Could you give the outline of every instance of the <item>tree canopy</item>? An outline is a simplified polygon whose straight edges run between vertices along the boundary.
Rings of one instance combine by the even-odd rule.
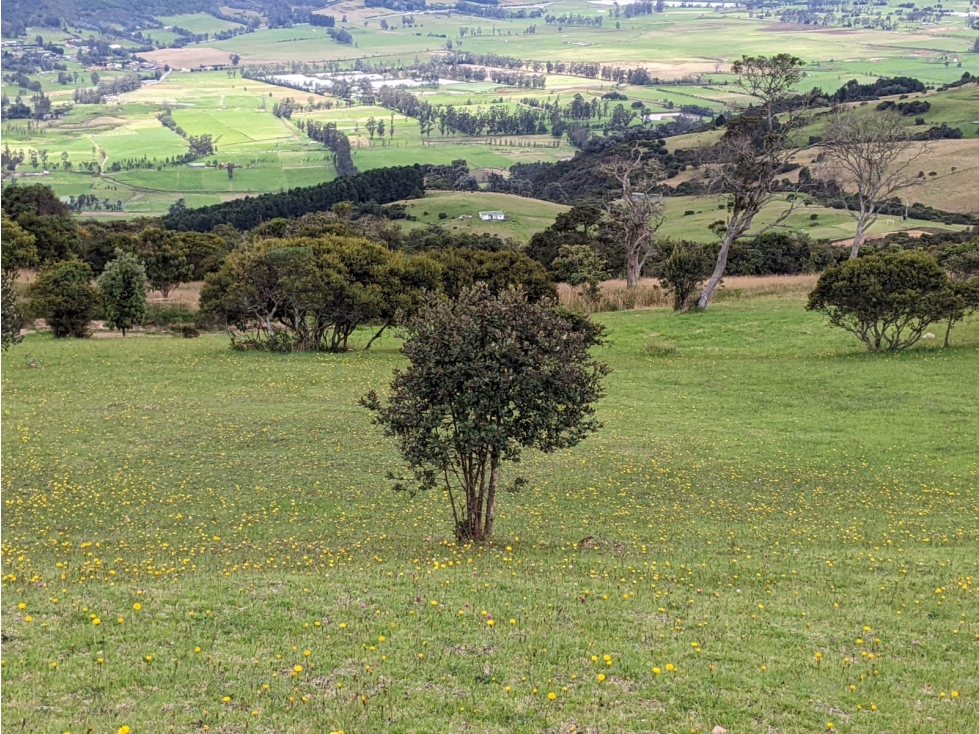
[[[577,323],[544,305],[530,303],[522,292],[511,289],[496,295],[485,283],[463,290],[455,300],[432,300],[408,323],[403,351],[409,367],[396,371],[386,405],[373,390],[362,401],[387,435],[394,438],[416,481],[397,485],[395,489],[424,490],[440,487],[447,492],[454,518],[456,537],[461,540],[485,540],[491,538],[502,463],[519,461],[523,449],[536,449],[546,453],[574,446],[599,427],[594,404],[603,396],[602,379],[610,370],[589,354],[590,347],[602,341],[602,332],[580,316]]]

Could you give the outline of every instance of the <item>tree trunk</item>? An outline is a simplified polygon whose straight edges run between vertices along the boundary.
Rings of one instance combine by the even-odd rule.
[[[364,348],[364,351],[368,351],[374,342],[382,335],[384,331],[388,328],[389,324],[386,323],[375,333]]]
[[[861,245],[864,240],[864,232],[866,224],[864,212],[861,212],[857,220],[857,226],[849,258],[851,260],[858,258]]]
[[[487,492],[485,511],[484,524],[482,535],[482,539],[488,540],[492,537],[494,520],[495,495],[497,490],[498,484],[500,464],[500,457],[498,453],[494,452],[491,457],[491,468],[489,484]]]
[[[725,235],[718,257],[715,268],[711,277],[700,296],[698,303],[698,309],[702,310],[706,310],[723,277],[726,267],[730,247],[736,236],[734,231],[729,230]]]
[[[628,251],[626,280],[628,288],[635,287],[638,283],[640,277],[641,267],[639,261],[639,255],[638,251]]]

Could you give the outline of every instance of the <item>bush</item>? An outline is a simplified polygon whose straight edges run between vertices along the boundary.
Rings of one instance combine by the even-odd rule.
[[[56,338],[74,337],[79,338],[89,337],[88,324],[99,305],[99,292],[91,285],[92,271],[89,265],[76,259],[72,259],[54,263],[45,267],[29,291],[32,315],[46,320]]]
[[[823,273],[809,299],[807,310],[819,312],[829,317],[831,324],[849,331],[863,341],[870,351],[899,351],[914,345],[932,322],[951,320],[962,305],[946,273],[932,256],[922,252],[884,252],[848,261]]]
[[[349,337],[359,325],[373,324],[381,326],[374,339],[398,320],[411,316],[423,304],[425,292],[438,289],[439,267],[425,257],[407,257],[362,238],[328,236],[317,238],[262,239],[250,248],[231,253],[219,272],[208,275],[199,300],[203,318],[251,332],[251,336],[232,336],[235,348],[264,349],[271,351],[346,351]]]
[[[714,267],[714,259],[703,245],[693,242],[682,241],[675,243],[668,258],[654,270],[664,288],[673,295],[673,311],[684,311],[690,300],[698,291],[701,283],[709,277]]]
[[[148,306],[146,315],[143,321],[143,325],[164,328],[187,325],[197,325],[201,314],[185,305],[177,304],[165,304],[155,303]]]

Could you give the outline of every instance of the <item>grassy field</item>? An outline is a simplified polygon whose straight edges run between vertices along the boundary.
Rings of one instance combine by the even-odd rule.
[[[505,238],[513,238],[526,243],[533,234],[546,228],[553,224],[558,214],[568,210],[567,206],[512,195],[482,192],[478,193],[456,192],[430,192],[424,199],[405,201],[408,212],[418,218],[418,222],[406,222],[402,225],[405,230],[436,224],[450,231],[479,234],[495,234]],[[504,210],[508,218],[504,221],[483,221],[478,218],[478,211]],[[439,219],[440,212],[448,215],[443,219]],[[459,216],[469,216],[472,218],[460,220]]]
[[[600,353],[614,367],[599,414],[605,426],[574,451],[531,457],[504,477],[526,476],[529,487],[500,501],[496,542],[483,548],[454,545],[443,497],[394,495],[384,474],[399,467],[398,456],[355,402],[369,387],[383,388],[400,360],[393,337],[368,353],[289,356],[232,352],[221,334],[188,341],[164,336],[64,342],[33,335],[3,359],[3,707],[8,719],[35,733],[130,731],[295,732],[709,732],[717,724],[733,732],[966,732],[979,717],[977,461],[979,319],[960,326],[948,351],[929,343],[900,356],[873,356],[790,297],[722,301],[705,314],[676,316],[664,309],[605,314],[613,345]]]
[[[526,242],[535,233],[552,225],[558,213],[569,210],[569,206],[514,195],[484,192],[464,193],[435,191],[428,193],[424,199],[407,201],[409,212],[418,218],[418,222],[403,222],[402,226],[407,229],[436,224],[460,231],[497,234]],[[707,243],[716,241],[716,236],[709,229],[710,224],[725,216],[724,198],[720,196],[666,198],[664,202],[665,221],[658,231],[658,235]],[[840,240],[854,236],[855,220],[844,211],[815,205],[801,206],[778,226],[777,230],[808,234],[814,240]],[[868,231],[873,236],[899,231],[959,230],[965,227],[920,220],[881,217]],[[773,223],[788,205],[785,201],[776,201],[762,211],[755,220],[753,233]],[[483,210],[504,210],[509,220],[502,222],[482,222],[476,215]],[[460,215],[473,215],[473,219],[459,220]],[[439,220],[440,211],[448,216]]]

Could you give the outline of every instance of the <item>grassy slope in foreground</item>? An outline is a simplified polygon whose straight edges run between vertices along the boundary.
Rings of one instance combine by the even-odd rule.
[[[608,314],[613,345],[600,353],[615,367],[599,412],[606,426],[577,449],[506,468],[505,479],[526,475],[529,489],[501,497],[496,544],[462,548],[447,542],[450,523],[442,497],[391,494],[384,472],[399,469],[398,457],[355,402],[370,387],[382,388],[400,361],[391,338],[369,353],[278,355],[231,352],[224,337],[64,341],[32,336],[3,362],[3,512],[4,712],[34,732],[185,729],[380,732],[437,731],[528,732],[586,730],[625,732],[777,729],[784,734],[836,731],[967,731],[979,712],[976,600],[979,548],[976,443],[979,395],[975,374],[979,320],[961,326],[949,351],[929,344],[900,356],[872,356],[791,299],[719,304],[706,314],[675,316],[664,310]],[[24,368],[25,351],[38,358],[41,369]]]

